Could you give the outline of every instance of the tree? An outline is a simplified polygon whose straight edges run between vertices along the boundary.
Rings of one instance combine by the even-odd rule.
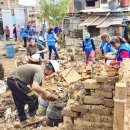
[[[69,6],[71,2],[71,0],[40,0],[39,5],[40,3],[40,8],[42,13],[41,14],[41,19],[43,19],[43,18],[49,21],[49,23],[55,26],[56,25],[58,25],[59,21],[65,19],[63,18],[67,15]]]

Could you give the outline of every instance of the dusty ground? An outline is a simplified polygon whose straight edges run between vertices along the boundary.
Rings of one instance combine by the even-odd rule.
[[[25,56],[26,55],[26,51],[19,51],[15,53],[15,57],[13,58],[7,58],[6,56],[2,56],[2,61],[5,71],[5,77],[6,77],[16,68],[15,61],[17,59],[22,56]],[[6,43],[2,41],[0,41],[0,54],[3,52],[5,52],[5,45]],[[22,44],[22,42],[18,42],[10,41],[12,43],[16,45],[14,46],[18,46]]]

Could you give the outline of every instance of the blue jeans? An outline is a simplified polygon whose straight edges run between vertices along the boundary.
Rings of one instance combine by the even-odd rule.
[[[49,61],[51,59],[52,51],[53,50],[54,51],[56,56],[56,60],[59,59],[58,53],[56,47],[54,46],[48,46],[49,50]]]

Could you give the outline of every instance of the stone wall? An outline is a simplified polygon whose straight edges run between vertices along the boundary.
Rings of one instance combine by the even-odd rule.
[[[68,93],[69,99],[67,103],[67,105],[64,109],[62,113],[64,117],[64,122],[60,124],[57,130],[113,130],[113,120],[114,112],[113,114],[114,108],[114,104],[115,88],[115,84],[118,80],[117,72],[114,72],[118,70],[116,70],[108,68],[103,65],[100,64],[93,68],[93,70],[89,69],[88,67],[84,68],[80,68],[76,71],[80,73],[80,69],[84,71],[84,73],[91,74],[91,79],[84,79],[83,81],[79,81],[70,85],[68,89]]]
[[[114,107],[115,105],[114,112],[114,130],[130,130],[130,71],[129,64],[130,66],[130,61],[128,58],[127,60],[123,60],[125,61],[121,64],[121,67],[119,71],[120,81],[120,82],[116,84],[115,95],[115,100]]]

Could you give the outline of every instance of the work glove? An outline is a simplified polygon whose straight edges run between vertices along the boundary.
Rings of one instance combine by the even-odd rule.
[[[113,61],[109,64],[112,66],[118,65],[118,61]]]

